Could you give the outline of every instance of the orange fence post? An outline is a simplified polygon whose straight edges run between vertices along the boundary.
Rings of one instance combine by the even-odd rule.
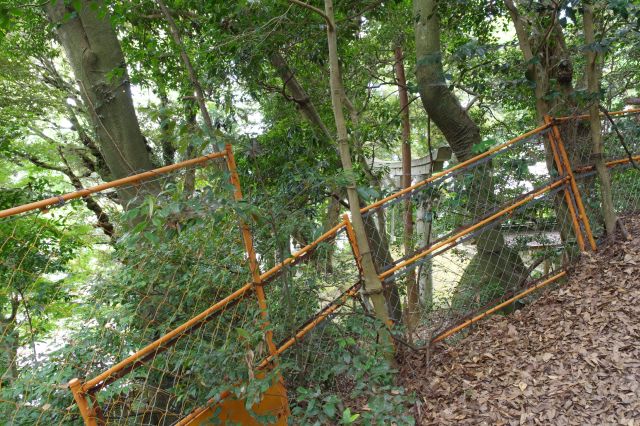
[[[579,219],[576,213],[572,196],[572,192],[570,188],[570,184],[566,184],[569,186],[565,187],[564,194],[565,201],[569,210],[572,221],[573,228],[577,239],[578,245],[581,251],[585,251],[586,248],[581,228],[579,224]],[[564,169],[562,161],[559,154],[555,139],[550,132],[548,136],[549,143],[558,172],[561,176],[565,176],[568,174]],[[551,125],[552,121],[550,116],[545,116],[544,119],[546,124]]]
[[[579,215],[581,219],[588,239],[591,247],[592,251],[597,251],[597,246],[593,236],[590,224],[575,177],[573,173],[572,166],[570,162],[564,146],[564,143],[557,125],[554,121],[552,125],[553,134],[558,146],[560,157],[564,163],[564,167],[570,179],[570,183],[578,209]]]
[[[269,327],[266,299],[262,282],[262,278],[253,243],[252,235],[249,226],[244,220],[240,219],[240,224],[244,244],[247,254],[254,287],[264,323],[265,328]],[[230,144],[226,144],[225,148],[227,165],[229,169],[231,182],[235,186],[234,197],[236,201],[242,200],[242,194],[241,187],[232,148]],[[276,354],[276,348],[273,342],[273,332],[268,329],[265,333],[265,338],[270,354]]]
[[[265,331],[265,338],[270,356],[277,356],[277,349],[273,341],[273,335],[272,331],[268,329],[269,325],[266,297],[264,292],[262,276],[257,259],[250,228],[246,221],[240,219],[240,224],[244,244],[247,254],[254,287]],[[241,186],[232,148],[230,144],[226,144],[225,148],[227,165],[229,169],[231,182],[235,186],[234,197],[236,201],[242,200],[242,195]],[[276,402],[277,405],[281,405],[284,415],[283,419],[287,418],[289,411],[286,394],[286,390],[282,377],[279,377],[277,381],[273,386],[280,386],[283,399],[281,403]]]
[[[79,408],[80,413],[85,425],[90,426],[97,426],[98,424],[96,420],[97,417],[94,410],[91,407],[86,397],[86,393],[82,389],[82,383],[79,379],[75,378],[70,381],[68,385],[70,389]]]

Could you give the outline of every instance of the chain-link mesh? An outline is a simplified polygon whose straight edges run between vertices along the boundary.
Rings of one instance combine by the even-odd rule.
[[[608,167],[611,180],[613,202],[615,211],[620,215],[630,214],[640,210],[640,112],[621,115],[603,114],[600,121],[604,160]],[[591,157],[592,145],[590,120],[583,118],[563,121],[559,126],[563,135],[574,136],[570,143],[565,141],[570,159],[577,174],[577,179],[594,235],[598,240],[605,236],[604,218],[602,212],[602,197],[600,180],[594,166],[594,161]]]
[[[506,298],[529,285],[539,277],[562,266],[563,247],[571,247],[576,241],[571,219],[563,202],[568,180],[558,174],[550,146],[551,129],[547,128],[455,171],[442,175],[379,207],[368,211],[366,221],[376,223],[379,236],[371,238],[372,248],[391,303],[401,304],[402,310],[392,306],[391,311],[398,325],[409,329],[409,338],[422,345],[430,343],[432,338],[486,306]],[[411,208],[411,228],[407,228],[406,208]]]
[[[186,168],[92,196],[111,212],[119,229],[126,230],[112,249],[96,250],[96,239],[78,233],[73,209],[58,208],[48,211],[2,219],[2,274],[5,278],[8,304],[16,305],[16,314],[2,336],[4,345],[15,345],[15,352],[6,352],[2,391],[2,409],[13,424],[80,422],[79,412],[74,409],[71,394],[64,384],[74,377],[82,378],[96,415],[106,423],[129,424],[171,424],[212,397],[228,389],[231,384],[248,379],[253,363],[243,359],[249,350],[257,360],[266,355],[257,303],[231,303],[218,313],[198,322],[134,360],[118,367],[121,362],[251,281],[251,277],[238,222],[250,214],[246,206],[233,201],[233,188],[219,164],[208,163],[205,167]],[[35,319],[29,318],[29,310],[49,309],[62,317],[56,337],[38,343]],[[85,246],[93,248],[82,276],[63,282],[73,284],[72,289],[56,286],[73,271],[68,264]],[[34,339],[32,351],[17,350],[30,338]],[[72,311],[63,315],[54,309],[63,302]],[[42,379],[55,379],[46,393]],[[224,368],[225,375],[211,374]],[[91,263],[95,264],[96,274],[91,273]]]
[[[361,290],[365,288],[337,200],[326,200],[326,217],[310,215],[304,205],[322,191],[302,185],[287,192],[287,199],[274,199],[250,185],[244,201],[234,202],[229,173],[212,163],[204,167],[186,168],[92,196],[125,232],[115,245],[105,244],[86,214],[67,206],[0,219],[0,273],[5,284],[0,298],[3,305],[0,410],[10,424],[81,424],[81,416],[65,383],[77,376],[96,416],[108,424],[175,424],[203,407],[212,407],[220,396],[231,393],[253,405],[282,372],[295,418],[303,422],[312,399],[331,392],[352,399],[375,374],[383,358],[378,339],[381,325]],[[603,232],[598,222],[599,189],[590,157],[581,151],[585,122],[563,121],[557,133],[551,125],[481,154],[480,158],[431,177],[410,190],[364,210],[365,231],[395,326],[392,330],[398,342],[414,347],[428,345],[489,308],[501,306],[504,313],[527,301],[510,302],[513,297],[558,275],[582,248],[589,248],[588,223],[598,238]],[[626,157],[640,154],[637,115],[602,119],[606,157],[611,170],[617,214],[629,214],[640,209],[640,173]],[[254,286],[239,222],[250,223],[263,287]],[[258,307],[258,288],[265,289],[268,327]],[[569,168],[575,172],[581,199],[571,185]],[[272,334],[276,355],[269,347],[265,332]],[[590,221],[582,221],[582,199]],[[53,323],[59,331],[39,329]],[[570,167],[561,154],[564,142]]]

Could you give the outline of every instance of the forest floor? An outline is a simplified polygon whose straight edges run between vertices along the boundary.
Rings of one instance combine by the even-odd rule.
[[[495,315],[480,322],[470,334],[452,345],[440,344],[429,355],[423,352],[406,352],[400,366],[400,382],[407,390],[415,392],[418,400],[412,411],[419,424],[460,425],[490,425],[550,424],[559,425],[607,424],[640,425],[640,216],[623,220],[634,239],[606,245],[595,254],[586,254],[572,270],[569,281],[545,292],[538,300],[509,316]]]

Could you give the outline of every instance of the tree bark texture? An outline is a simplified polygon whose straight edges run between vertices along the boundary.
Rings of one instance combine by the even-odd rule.
[[[130,83],[122,50],[107,13],[103,15],[96,10],[96,6],[101,9],[105,7],[102,1],[81,0],[79,11],[61,1],[52,1],[46,8],[49,19],[56,27],[59,40],[64,49],[80,89],[81,95],[90,112],[90,116],[100,145],[101,152],[114,179],[121,178],[153,168],[145,140],[140,129],[133,103],[130,88]],[[123,205],[138,195],[139,189],[123,189],[119,193],[123,199]],[[154,186],[147,184],[145,188],[152,191]]]
[[[416,75],[422,103],[429,116],[441,131],[459,161],[464,161],[472,157],[472,147],[481,142],[479,128],[471,119],[447,84],[444,76],[440,40],[440,24],[437,8],[438,0],[414,0],[416,51]],[[461,277],[458,290],[470,294],[480,291],[484,282],[497,282],[505,290],[522,282],[527,269],[518,253],[506,245],[504,238],[500,231],[494,228],[481,232],[476,238],[477,253]],[[492,205],[491,199],[494,191],[490,164],[475,167],[471,183],[465,190],[467,198],[466,209],[472,220],[484,216]]]
[[[359,247],[360,251],[365,289],[371,300],[377,317],[385,324],[389,324],[389,317],[381,283],[375,268],[366,234],[362,216],[360,212],[360,204],[357,192],[348,139],[347,129],[343,109],[343,89],[340,75],[337,45],[337,37],[332,0],[325,0],[325,13],[332,25],[327,25],[327,33],[330,70],[330,83],[332,104],[337,133],[337,139],[341,163],[349,181],[346,188],[351,214],[351,218]],[[390,337],[386,339],[390,343]]]
[[[398,45],[394,48],[395,64],[395,71],[398,88],[400,112],[402,127],[402,187],[406,188],[410,187],[412,183],[411,164],[412,159],[410,135],[411,131],[408,94],[404,63],[404,56],[402,47]],[[420,291],[413,268],[406,277],[407,287],[407,308],[405,313],[409,327],[412,328],[416,325],[420,314],[419,309]],[[405,256],[411,255],[414,250],[414,240],[413,231],[414,227],[413,212],[413,202],[409,196],[404,201],[404,234],[403,243]]]
[[[283,56],[279,52],[275,52],[270,55],[269,59],[286,88],[289,92],[293,100],[296,104],[301,114],[313,125],[315,130],[319,137],[327,141],[334,141],[331,133],[321,118],[314,104],[307,93],[298,80]]]
[[[605,162],[599,105],[600,105],[600,75],[599,56],[595,50],[594,12],[592,5],[585,2],[583,6],[583,19],[585,42],[587,46],[586,59],[587,90],[592,97],[589,109],[592,145],[592,156],[600,181],[601,208],[604,219],[606,233],[609,238],[615,238],[617,217],[614,209],[610,174]]]

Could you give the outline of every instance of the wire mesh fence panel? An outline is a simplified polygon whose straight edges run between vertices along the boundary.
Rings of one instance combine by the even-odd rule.
[[[342,217],[339,196],[328,197],[323,183],[313,184],[313,179],[291,182],[275,194],[261,191],[248,164],[241,164],[240,181],[252,181],[241,200],[232,174],[212,162],[159,174],[152,173],[114,189],[85,194],[84,200],[54,199],[55,208],[0,219],[0,412],[10,424],[81,424],[83,420],[65,382],[79,377],[93,415],[108,424],[176,424],[204,407],[213,407],[221,396],[233,394],[251,408],[282,374],[287,387],[294,422],[303,423],[316,411],[314,400],[322,400],[327,422],[340,399],[384,406],[390,401],[377,399],[382,391],[391,392],[390,366],[384,360],[380,330],[386,326],[375,319],[348,235],[349,221]],[[564,120],[492,149],[489,142],[477,147],[478,158],[429,177],[426,181],[363,210],[364,228],[394,324],[393,331],[398,343],[424,347],[493,310],[508,312],[535,295],[516,302],[514,296],[555,279],[587,244],[589,223],[597,237],[603,236],[600,189],[593,166],[587,120]],[[603,138],[613,186],[614,207],[621,216],[640,210],[640,173],[629,158],[640,155],[640,121],[635,114],[602,118]],[[32,201],[17,191],[3,191],[1,208]],[[259,271],[252,271],[247,245],[252,238]],[[575,171],[579,193],[573,189],[570,170]],[[585,203],[588,222],[582,219],[581,199]],[[266,310],[258,308],[265,290]],[[84,202],[92,213],[76,207]]]
[[[60,348],[66,343],[62,332],[56,329],[58,325],[70,320],[75,301],[69,300],[69,293],[78,291],[80,284],[72,275],[77,271],[69,264],[97,235],[92,226],[81,224],[86,217],[76,214],[68,205],[46,213],[41,211],[0,219],[0,299],[2,316],[0,320],[0,414],[7,424],[72,423],[78,420],[77,413],[65,409],[74,402],[70,392],[59,384],[66,382],[65,371],[71,365],[61,365]],[[24,199],[25,193],[3,190],[3,200]]]
[[[619,214],[631,213],[638,210],[638,170],[634,165],[639,167],[638,162],[640,158],[640,116],[637,112],[621,115],[614,115],[602,114],[600,121],[604,160],[608,167],[611,178],[612,194],[615,211]],[[594,160],[591,156],[592,148],[591,127],[589,119],[584,118],[563,121],[559,126],[563,134],[573,135],[573,142],[565,142],[571,149],[567,148],[573,167],[577,173],[577,179],[588,217],[595,237],[599,239],[605,236],[604,220],[602,212],[602,203],[601,182],[594,165]]]
[[[304,326],[306,321],[324,308],[346,290],[358,282],[359,272],[345,232],[343,227],[336,235],[319,244],[308,256],[305,261],[284,269],[265,289],[269,308],[269,315],[273,330],[276,344],[281,343],[292,336],[300,327]]]
[[[612,182],[614,207],[616,211],[619,215],[628,215],[640,212],[640,169],[636,168],[628,163],[614,166],[610,170]]]
[[[324,419],[328,424],[337,423],[342,417],[342,411],[347,407],[364,407],[361,416],[366,420],[374,410],[380,422],[382,412],[391,416],[393,412],[407,410],[401,404],[393,405],[394,395],[400,395],[401,391],[393,388],[393,371],[385,358],[385,346],[378,340],[380,331],[386,327],[372,316],[358,296],[349,299],[334,313],[281,356],[280,361],[286,385],[289,390],[290,419],[293,424],[311,424],[318,419]]]
[[[429,300],[432,304],[419,306],[419,323],[414,326],[417,331],[414,338],[419,345],[428,344],[446,331],[516,295],[541,280],[564,268],[569,255],[562,241],[560,224],[556,215],[557,204],[556,198],[565,190],[561,187],[557,187],[529,201],[510,213],[482,226],[458,240],[453,244],[435,252],[432,257],[424,259],[424,263],[428,263],[432,290]],[[481,246],[478,242],[487,234],[493,234],[490,238],[501,238],[500,244]],[[506,313],[521,305],[523,300],[509,305],[500,311]]]
[[[228,174],[210,162],[206,167],[193,167],[151,177],[143,181],[91,196],[107,210],[121,237],[112,246],[88,224],[84,234],[70,227],[82,227],[83,220],[69,217],[80,214],[69,206],[53,209],[49,212],[10,217],[2,220],[2,270],[7,307],[16,305],[15,324],[5,328],[2,342],[16,354],[8,351],[3,372],[2,409],[15,424],[82,422],[66,384],[73,376],[90,380],[183,323],[251,280],[237,219],[250,215],[245,206],[234,202]],[[126,366],[104,380],[109,382],[123,374],[124,378],[103,388],[103,382],[95,388],[95,400],[106,420],[127,423],[167,423],[185,408],[196,403],[225,384],[225,379],[209,373],[209,369],[218,370],[225,365],[225,348],[237,341],[247,340],[255,336],[257,303],[225,312],[224,318],[186,334],[157,349],[162,355],[147,357],[136,369]],[[45,318],[56,333],[40,330]],[[73,288],[57,288],[58,281]],[[51,384],[48,393],[42,382]]]
[[[393,315],[397,323],[411,330],[421,329],[417,338],[423,344],[429,343],[429,338],[454,325],[487,304],[526,286],[539,271],[549,271],[561,265],[561,246],[566,243],[570,248],[576,241],[575,227],[566,203],[565,192],[568,179],[559,175],[556,160],[550,145],[552,130],[547,128],[496,151],[490,152],[481,159],[447,173],[435,175],[427,184],[419,186],[404,195],[367,212],[367,220],[377,224],[382,244],[371,243],[391,304],[403,307],[402,315],[397,308]],[[411,228],[407,228],[406,211],[408,205],[411,209]],[[534,210],[530,205],[539,205]]]

